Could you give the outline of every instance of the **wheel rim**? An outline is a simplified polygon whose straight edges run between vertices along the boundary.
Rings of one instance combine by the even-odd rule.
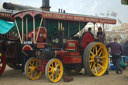
[[[42,74],[42,72],[40,71],[36,71],[35,68],[37,67],[41,67],[41,63],[39,59],[35,58],[32,58],[28,60],[26,64],[25,69],[26,73],[25,71],[27,77],[31,79],[31,80],[35,80],[39,79]]]
[[[60,81],[63,75],[63,66],[61,61],[57,59],[53,59],[49,61],[46,67],[45,74],[46,72],[46,76],[48,79],[49,80],[52,82],[56,82]]]
[[[6,66],[6,57],[2,51],[0,51],[0,74],[2,74],[3,73]]]
[[[97,44],[93,45],[90,51],[89,56],[89,66],[91,71],[95,76],[99,76],[103,75],[107,68],[108,64],[108,53],[105,46],[101,43],[95,43]]]

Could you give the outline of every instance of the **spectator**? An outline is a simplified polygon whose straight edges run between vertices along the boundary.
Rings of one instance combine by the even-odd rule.
[[[117,42],[119,40],[116,38],[115,37],[114,42],[110,42],[107,46],[108,49],[110,46],[111,50],[111,53],[110,53],[112,56],[112,61],[115,67],[116,67],[115,72],[116,70],[116,74],[120,74],[118,73],[122,74],[122,70],[120,66],[121,57],[122,53],[122,49],[121,45]]]

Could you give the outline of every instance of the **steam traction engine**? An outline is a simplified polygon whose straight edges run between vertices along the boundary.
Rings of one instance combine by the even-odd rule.
[[[7,56],[8,60],[13,66],[17,66],[20,64],[24,64],[20,62],[24,59],[28,59],[25,65],[25,70],[26,76],[30,79],[35,80],[39,79],[44,72],[46,77],[49,81],[54,82],[58,82],[62,78],[64,70],[65,70],[65,72],[76,74],[80,72],[83,67],[88,75],[99,76],[100,76],[104,74],[107,68],[108,64],[108,54],[106,48],[103,44],[98,42],[94,42],[94,36],[90,32],[86,32],[81,36],[73,37],[77,33],[81,31],[88,22],[98,23],[115,24],[116,20],[105,18],[96,17],[81,15],[72,14],[60,13],[52,12],[40,11],[36,11],[31,10],[27,11],[22,11],[17,13],[12,16],[12,20],[14,21],[16,25],[12,32],[11,30],[12,36],[10,36],[11,40],[7,45]],[[12,59],[16,60],[12,53],[17,53],[15,54],[18,61],[12,63]],[[1,51],[0,57],[5,58],[3,53]],[[6,61],[2,63],[5,65]],[[13,52],[11,53],[10,54],[10,50]],[[12,56],[9,55],[11,54]]]

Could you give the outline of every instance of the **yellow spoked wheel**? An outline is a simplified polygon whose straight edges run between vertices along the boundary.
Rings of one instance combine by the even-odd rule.
[[[45,70],[45,75],[48,80],[55,83],[56,82],[60,81],[63,75],[63,67],[62,62],[58,59],[54,59],[56,58],[52,59],[47,63]]]
[[[32,80],[36,80],[39,79],[42,74],[42,72],[38,70],[37,72],[35,69],[37,67],[41,67],[41,61],[39,59],[35,58],[31,58],[26,62],[25,69],[25,73],[28,78]]]
[[[108,65],[108,53],[106,47],[105,48],[104,44],[100,43],[92,42],[94,43],[90,43],[86,48],[84,52],[83,58],[83,62],[85,70],[85,71],[88,75],[99,76],[103,75],[107,69]]]

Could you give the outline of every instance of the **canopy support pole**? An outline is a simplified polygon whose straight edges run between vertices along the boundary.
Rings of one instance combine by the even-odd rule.
[[[95,33],[95,29],[96,31],[95,27],[96,29],[96,23],[94,23],[94,36],[96,36]]]
[[[24,28],[23,21],[23,17],[22,19],[22,44],[24,41]]]
[[[63,26],[62,22],[61,25],[61,31],[62,33]]]
[[[23,43],[21,39],[21,36],[19,30],[16,19],[15,22],[17,30],[20,40],[21,43]]]
[[[42,18],[40,23],[38,31],[36,37],[36,43],[39,35],[40,30],[43,20],[43,18]]]
[[[35,17],[33,17],[33,40],[34,44],[36,44],[35,37]]]
[[[60,22],[58,22],[58,30],[60,33]]]
[[[26,38],[28,42],[28,19],[26,17]]]
[[[79,23],[79,39],[80,37],[80,21]]]

